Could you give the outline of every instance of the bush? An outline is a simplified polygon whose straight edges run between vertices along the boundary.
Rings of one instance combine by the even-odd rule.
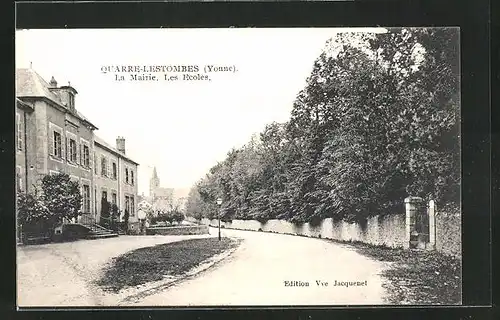
[[[177,222],[178,223],[182,222],[184,219],[184,214],[181,212],[177,210],[174,212],[173,213],[173,221]]]
[[[64,173],[60,173],[55,175],[47,175],[42,178],[41,193],[35,186],[35,191],[31,194],[19,193],[17,197],[17,215],[18,223],[24,235],[24,241],[29,237],[39,237],[52,238],[55,227],[63,222],[64,219],[70,219],[78,217],[82,201],[82,197],[79,191],[79,183],[71,181],[69,175]]]
[[[22,225],[36,224],[41,221],[45,221],[53,218],[49,210],[40,196],[36,194],[19,193],[17,198],[18,212],[18,222]]]
[[[110,229],[114,231],[118,231],[119,225],[119,218],[121,214],[119,209],[117,205],[115,204],[111,204],[110,213],[111,211],[110,224]]]
[[[157,215],[152,217],[151,219],[151,223],[153,224],[157,224],[160,222],[165,222],[172,223],[173,221],[173,216],[168,212],[159,212]]]
[[[123,220],[122,225],[122,230],[126,233],[128,233],[128,225],[130,214],[128,210],[126,209],[124,212]]]
[[[23,240],[22,238],[23,243],[26,243],[28,237],[42,237],[49,238],[52,236],[54,227],[56,223],[54,218],[40,196],[36,194],[31,194],[19,193],[17,200],[17,216],[19,228],[22,230]]]
[[[180,223],[185,219],[184,215],[180,210],[174,209],[175,210],[163,211],[158,211],[156,215],[151,217],[150,220],[151,224],[166,223],[172,224],[174,222]]]
[[[99,224],[104,227],[109,229],[111,224],[110,221],[111,205],[106,199],[102,198],[101,201],[101,205],[100,220]]]

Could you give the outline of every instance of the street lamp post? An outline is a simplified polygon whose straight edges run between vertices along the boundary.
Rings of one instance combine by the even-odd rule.
[[[140,209],[138,212],[138,218],[140,222],[140,231],[141,235],[145,233],[144,230],[145,225],[146,213],[144,210]]]
[[[220,207],[222,203],[222,199],[221,198],[217,198],[216,202],[218,206],[218,240],[221,241],[221,231],[220,226],[221,222],[220,217]]]

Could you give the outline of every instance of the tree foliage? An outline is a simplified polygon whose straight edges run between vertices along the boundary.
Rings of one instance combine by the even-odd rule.
[[[21,193],[17,195],[17,214],[18,222],[24,232],[46,233],[50,234],[56,226],[62,223],[66,219],[70,220],[79,216],[82,203],[82,195],[80,194],[78,182],[71,181],[69,175],[64,173],[60,173],[55,175],[47,175],[42,178],[41,183],[41,190],[34,186],[34,193]]]
[[[402,201],[409,195],[433,199],[442,205],[459,204],[460,182],[460,118],[458,30],[439,28],[405,28],[378,34],[344,34],[328,41],[323,52],[315,62],[305,87],[297,94],[288,123],[272,123],[243,147],[231,150],[224,161],[217,164],[192,189],[187,202],[187,213],[194,217],[216,218],[220,214],[222,219],[285,219],[296,223],[315,222],[328,217],[350,221],[363,219],[375,215],[403,212]],[[220,210],[214,202],[218,196],[224,200]]]
[[[79,183],[71,180],[68,174],[64,173],[60,173],[52,175],[45,175],[42,179],[41,187],[43,192],[43,199],[49,211],[56,219],[58,223],[62,222],[64,218],[69,219],[77,218],[81,213],[80,211],[82,203],[82,196],[80,193]]]
[[[18,221],[20,225],[24,225],[35,224],[42,221],[46,221],[52,219],[53,215],[52,215],[47,207],[44,202],[38,194],[33,194],[19,193],[17,197],[17,204]]]

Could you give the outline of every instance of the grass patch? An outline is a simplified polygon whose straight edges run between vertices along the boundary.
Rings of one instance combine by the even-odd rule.
[[[166,275],[173,276],[177,276],[182,274],[197,266],[206,260],[228,249],[236,247],[240,242],[229,238],[222,238],[220,242],[217,238],[204,238],[200,239],[192,239],[149,247],[137,249],[115,258],[111,264],[105,271],[101,279],[96,282],[105,290],[116,292],[127,287],[131,287],[154,281],[162,280]]]
[[[353,243],[352,245],[360,253],[364,255],[380,261],[392,262],[391,266],[381,274],[386,280],[383,285],[389,294],[389,303],[394,304],[443,305],[454,305],[461,304],[461,259],[448,256],[436,251],[424,251],[397,249],[358,243]]]

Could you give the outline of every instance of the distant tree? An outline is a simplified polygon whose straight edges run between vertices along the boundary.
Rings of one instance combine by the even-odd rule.
[[[198,186],[196,185],[191,188],[189,193],[188,196],[186,206],[186,214],[188,217],[192,217],[199,220],[203,218],[203,212],[202,208],[203,204],[201,200],[200,194],[198,190]]]
[[[178,223],[181,223],[184,219],[184,215],[180,210],[176,210],[173,212],[172,219],[172,220]]]

